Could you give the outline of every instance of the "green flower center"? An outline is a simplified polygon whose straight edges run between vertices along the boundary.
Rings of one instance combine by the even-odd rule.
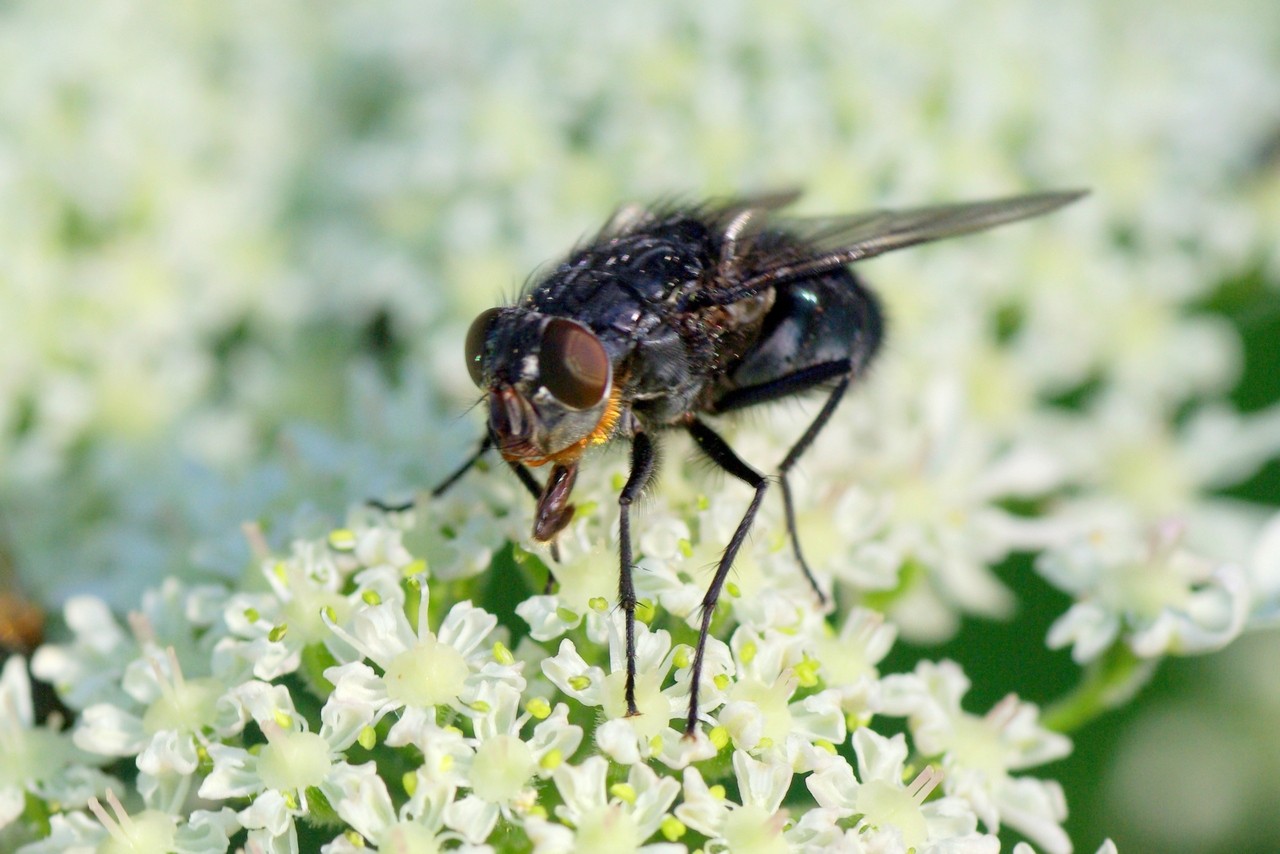
[[[524,789],[528,780],[536,770],[537,764],[532,749],[518,738],[503,733],[486,739],[479,747],[473,761],[470,775],[471,787],[475,794],[486,801],[498,803],[508,802]]]
[[[210,678],[188,680],[174,687],[150,705],[143,715],[142,724],[145,731],[149,734],[165,731],[196,732],[213,723],[216,717],[216,701],[222,694],[220,682]]]
[[[413,821],[398,821],[388,827],[382,835],[378,846],[379,850],[397,852],[412,852],[412,854],[436,854],[440,849],[434,836],[423,824]]]
[[[334,614],[336,622],[343,623],[350,611],[350,605],[344,597],[334,592],[325,590],[294,590],[295,597],[286,602],[282,610],[282,623],[288,627],[288,636],[293,640],[307,645],[324,641],[331,637],[332,633],[324,621],[322,615],[326,610]]]
[[[788,707],[790,688],[786,679],[779,679],[775,684],[767,684],[756,679],[746,678],[734,684],[730,691],[730,700],[743,701],[756,705],[764,720],[761,737],[770,739],[776,744],[782,744],[792,729],[792,717]]]
[[[386,668],[384,679],[389,697],[406,705],[424,707],[447,703],[456,699],[463,691],[470,669],[462,653],[428,635],[412,647],[394,657]]]
[[[15,720],[12,730],[0,721],[0,754],[4,757],[0,764],[0,785],[21,786],[27,783],[48,779],[70,764],[76,751],[68,737],[53,731],[41,728],[22,730]]]
[[[731,811],[725,820],[722,834],[728,845],[728,849],[736,854],[783,854],[791,850],[782,835],[783,820],[781,815],[772,815],[755,805],[745,805]]]
[[[965,715],[955,722],[955,738],[951,748],[957,762],[967,768],[980,771],[992,780],[1004,777],[1007,772],[999,733],[983,720]]]
[[[901,833],[904,845],[909,849],[918,847],[927,840],[927,828],[919,806],[909,792],[874,779],[859,788],[856,803],[856,810],[864,815],[865,823],[878,829],[888,826],[896,827]]]
[[[576,839],[576,850],[598,854],[629,854],[638,850],[642,840],[634,820],[631,815],[621,809],[619,805],[613,804],[586,816],[578,823]]]
[[[122,822],[117,830],[96,849],[99,854],[136,854],[140,852],[175,851],[176,818],[156,810],[146,810],[137,815],[129,816],[127,823]]]
[[[298,791],[318,785],[325,779],[331,767],[329,745],[317,734],[306,732],[275,734],[259,755],[258,772],[266,788],[278,791]]]

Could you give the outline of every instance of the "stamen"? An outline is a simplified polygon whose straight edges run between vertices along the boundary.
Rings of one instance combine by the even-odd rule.
[[[942,770],[927,765],[906,788],[906,792],[917,805],[922,804],[942,780],[943,776]]]
[[[117,818],[112,818],[96,797],[91,797],[87,804],[89,809],[112,838],[118,842],[128,844],[129,840],[128,834],[132,829],[132,822],[120,801],[111,788],[106,791],[106,798]]]

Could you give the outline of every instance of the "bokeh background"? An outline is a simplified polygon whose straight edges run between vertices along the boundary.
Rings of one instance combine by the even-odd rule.
[[[805,212],[835,212],[1076,186],[1092,188],[1089,209],[1060,226],[1079,248],[1074,275],[1167,285],[1171,297],[1144,314],[1077,313],[1066,339],[1099,322],[1132,323],[1134,341],[1158,333],[1166,315],[1196,316],[1219,344],[1210,363],[1176,367],[1189,393],[1255,417],[1261,458],[1280,417],[1280,4],[1263,0],[1074,2],[730,3],[302,2],[197,4],[2,0],[0,18],[0,523],[5,585],[52,609],[73,592],[95,592],[123,611],[162,576],[238,578],[251,560],[239,524],[259,519],[274,542],[324,529],[365,496],[407,496],[436,480],[478,435],[460,345],[468,321],[594,227],[622,200],[803,186]],[[1270,851],[1280,846],[1280,647],[1274,633],[1255,632],[1218,655],[1167,663],[1136,703],[1076,734],[1076,754],[1051,769],[1068,789],[1071,837],[1087,852],[1108,835],[1127,851]],[[974,679],[973,707],[987,708],[1012,685],[1042,703],[1062,693],[1077,672],[1064,653],[1048,654],[1038,640],[1067,601],[1045,586],[1029,588],[1017,623],[975,623],[930,656],[954,656]],[[1280,506],[1280,467],[1273,462],[1220,491],[1222,496]],[[899,649],[902,668],[920,651]]]

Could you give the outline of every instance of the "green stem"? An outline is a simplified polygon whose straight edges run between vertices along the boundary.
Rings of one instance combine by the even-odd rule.
[[[1158,659],[1144,659],[1137,656],[1124,642],[1117,642],[1100,657],[1088,665],[1080,682],[1073,690],[1046,708],[1041,717],[1042,723],[1050,729],[1064,733],[1070,733],[1131,699],[1151,677],[1158,663]]]

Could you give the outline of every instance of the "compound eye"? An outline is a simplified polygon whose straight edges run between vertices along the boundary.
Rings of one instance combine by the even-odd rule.
[[[467,334],[465,344],[465,357],[468,372],[474,383],[479,386],[483,383],[483,369],[482,362],[486,343],[494,323],[501,312],[500,308],[495,307],[482,312],[472,323]]]
[[[539,361],[542,383],[560,403],[572,409],[585,410],[597,405],[604,397],[609,387],[611,376],[611,364],[607,353],[596,335],[580,323],[561,318],[554,318],[547,324],[542,337]]]

